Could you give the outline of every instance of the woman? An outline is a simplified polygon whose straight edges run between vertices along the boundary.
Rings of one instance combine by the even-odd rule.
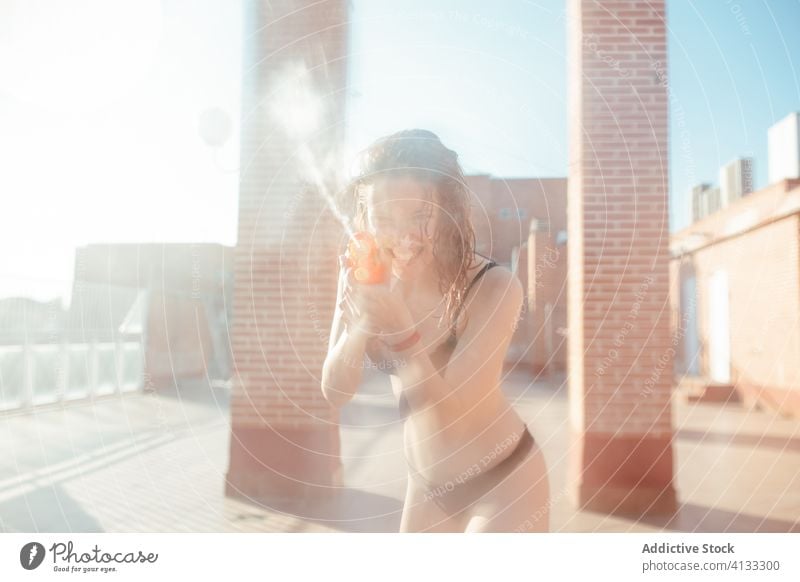
[[[391,374],[392,387],[404,415],[404,449],[410,470],[400,532],[496,532],[549,531],[549,487],[544,456],[524,423],[505,398],[500,385],[503,361],[519,315],[523,298],[521,283],[508,269],[476,253],[468,192],[456,153],[446,148],[432,131],[404,130],[378,140],[361,155],[359,171],[351,188],[355,227],[373,234],[390,277],[385,284],[360,284],[341,255],[338,297],[322,379],[323,395],[336,407],[350,401],[361,380],[365,353],[377,368]]]

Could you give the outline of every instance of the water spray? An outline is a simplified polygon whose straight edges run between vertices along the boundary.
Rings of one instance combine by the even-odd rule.
[[[309,78],[309,74],[304,65],[296,65],[290,69],[279,83],[271,111],[274,119],[282,128],[291,141],[297,144],[297,155],[310,180],[331,211],[334,217],[342,226],[348,235],[347,258],[348,265],[353,268],[354,276],[358,282],[365,284],[378,284],[386,281],[389,269],[381,258],[377,241],[370,233],[363,231],[354,231],[349,218],[340,211],[324,179],[320,166],[307,142],[307,138],[316,130],[322,117],[322,104],[313,92]]]

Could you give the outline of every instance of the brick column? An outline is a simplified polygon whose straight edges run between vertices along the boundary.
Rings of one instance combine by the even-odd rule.
[[[668,290],[668,110],[666,82],[666,48],[664,0],[641,2],[633,0],[569,0],[569,94],[570,168],[568,188],[568,298],[569,304],[570,484],[573,501],[579,508],[627,514],[648,514],[674,511],[677,498],[673,486],[671,403],[673,345],[670,338]]]
[[[336,254],[342,236],[315,190],[304,186],[304,175],[311,176],[300,142],[287,136],[280,121],[293,120],[296,129],[308,129],[314,113],[320,116],[305,142],[316,157],[327,162],[330,154],[342,151],[344,128],[344,89],[346,82],[347,3],[343,0],[247,0],[245,7],[239,221],[235,263],[235,283],[232,334],[234,368],[231,408],[232,429],[225,494],[265,500],[281,499],[298,500],[332,494],[341,486],[340,446],[337,416],[321,395],[320,380],[336,293]],[[316,101],[307,103],[301,92],[288,91],[288,82],[311,90]],[[288,108],[276,116],[273,108],[279,95]],[[306,69],[308,76],[286,77],[290,70],[296,75]]]
[[[528,355],[528,359],[532,370],[537,373],[552,366],[553,348],[552,339],[549,335],[552,327],[546,320],[546,304],[552,303],[557,294],[559,282],[554,272],[557,253],[548,225],[533,217],[530,223],[527,250],[528,271],[527,288],[527,315],[533,335]]]

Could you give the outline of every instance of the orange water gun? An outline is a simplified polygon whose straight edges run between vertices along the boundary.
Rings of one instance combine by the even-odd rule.
[[[347,259],[348,266],[352,267],[354,276],[359,283],[370,284],[378,284],[387,281],[387,267],[381,260],[377,243],[373,236],[367,232],[359,231],[352,236],[348,244]]]

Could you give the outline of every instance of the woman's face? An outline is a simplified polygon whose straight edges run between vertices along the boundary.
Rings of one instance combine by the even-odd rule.
[[[388,177],[377,180],[365,193],[367,227],[376,238],[379,244],[389,251],[392,257],[393,270],[397,276],[417,271],[425,264],[430,263],[433,239],[438,219],[433,187],[409,177]]]

